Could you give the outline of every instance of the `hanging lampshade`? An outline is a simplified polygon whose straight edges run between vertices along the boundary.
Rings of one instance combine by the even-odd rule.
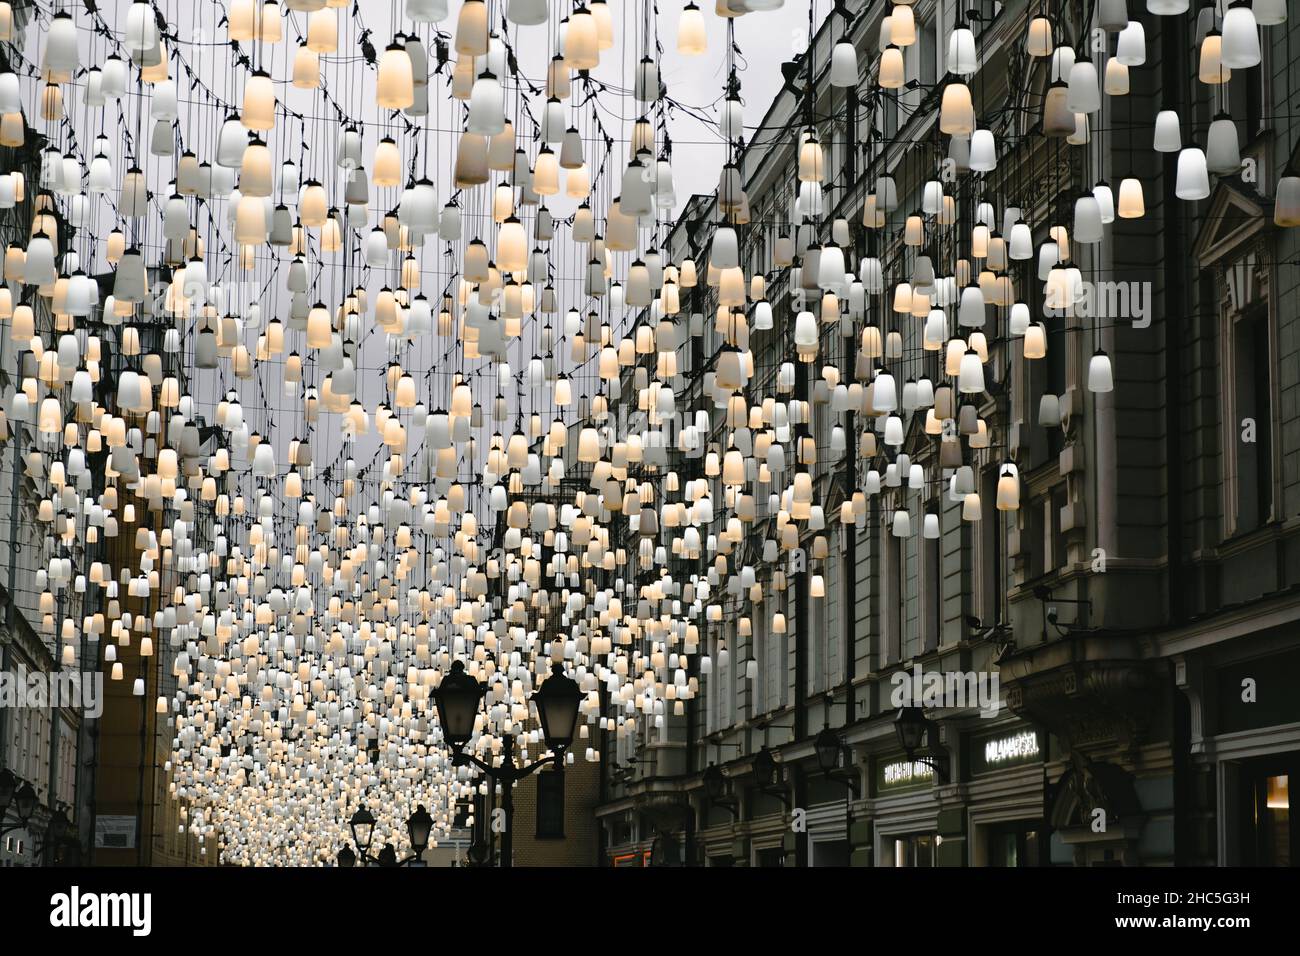
[[[504,95],[499,82],[492,73],[483,73],[475,80],[471,94],[469,114],[466,126],[468,132],[488,136],[494,136],[503,131],[505,125],[504,108]]]
[[[579,5],[570,17],[564,39],[563,56],[570,69],[579,70],[592,70],[598,65],[599,53],[597,26],[594,18],[585,6]]]
[[[1048,88],[1043,104],[1042,125],[1044,136],[1070,136],[1075,132],[1076,126],[1075,114],[1068,106],[1068,88],[1065,83],[1057,81]]]
[[[1103,350],[1098,350],[1090,359],[1087,376],[1087,388],[1093,392],[1107,392],[1112,391],[1114,386],[1111,362],[1108,355]]]
[[[1182,147],[1180,124],[1177,113],[1172,110],[1162,110],[1156,115],[1153,149],[1160,152],[1178,152]]]
[[[1113,192],[1108,184],[1103,181],[1097,183],[1093,188],[1092,193],[1097,202],[1102,224],[1109,224],[1115,220],[1115,204]]]
[[[1078,59],[1070,69],[1067,92],[1067,108],[1075,113],[1092,113],[1101,109],[1101,101],[1096,66],[1089,59]]]
[[[898,89],[902,87],[905,81],[905,64],[902,51],[899,47],[891,45],[881,53],[878,70],[877,82],[880,87],[886,89]]]
[[[856,86],[858,81],[858,65],[856,49],[851,41],[842,40],[834,46],[832,53],[830,76],[830,82],[832,86],[844,88]]]
[[[126,49],[134,53],[141,53],[156,48],[160,44],[153,6],[146,0],[135,0],[127,11],[123,40]],[[241,39],[252,40],[250,20],[250,31],[248,36]],[[232,5],[232,16],[235,11]]]
[[[1203,83],[1211,85],[1219,85],[1227,82],[1231,77],[1231,70],[1222,63],[1222,35],[1216,30],[1209,30],[1202,41],[1199,53],[1198,70],[1198,79]]]
[[[1044,16],[1037,16],[1030,22],[1027,33],[1026,50],[1031,57],[1046,57],[1051,55],[1054,49],[1053,30],[1050,20]]]
[[[1146,45],[1144,28],[1141,22],[1137,20],[1131,20],[1119,33],[1116,42],[1116,50],[1115,59],[1127,67],[1140,66],[1146,63]]]
[[[969,161],[969,168],[976,172],[991,172],[996,169],[997,164],[995,139],[991,130],[985,129],[977,129],[971,134]]]
[[[395,42],[388,45],[379,59],[376,86],[376,101],[379,106],[393,110],[405,109],[415,102],[414,79],[411,60],[404,46]]]
[[[1126,178],[1121,182],[1118,200],[1117,214],[1118,218],[1141,218],[1145,212],[1143,191],[1140,181],[1134,178]]]
[[[241,122],[248,129],[259,131],[268,131],[274,129],[276,103],[273,84],[270,76],[259,69],[249,77],[244,89],[241,114]]]
[[[1257,24],[1261,26],[1270,26],[1282,24],[1286,19],[1286,7],[1285,0],[1253,0],[1251,7]]]
[[[954,81],[945,85],[941,102],[939,122],[940,130],[943,134],[968,136],[974,132],[975,126],[974,109],[970,89],[965,83]]]
[[[973,75],[978,70],[978,58],[974,35],[964,19],[959,19],[949,37],[945,65],[950,72],[962,75]]]
[[[1221,176],[1233,174],[1240,170],[1242,163],[1235,122],[1225,112],[1218,113],[1210,125],[1207,137],[1206,160],[1209,171]]]
[[[61,10],[51,18],[46,35],[44,58],[44,67],[47,74],[65,74],[68,79],[78,68],[77,37],[75,24],[70,15]],[[132,4],[133,9],[138,4]]]
[[[985,384],[982,365],[978,353],[972,349],[968,349],[961,359],[960,370],[958,377],[958,390],[964,394],[977,394],[985,391]]]
[[[1077,198],[1075,203],[1073,237],[1075,241],[1083,243],[1093,243],[1100,242],[1103,237],[1103,226],[1100,207],[1095,196],[1089,193]]]
[[[1123,96],[1128,94],[1130,90],[1128,67],[1113,58],[1107,61],[1103,84],[1103,90],[1107,96]]]
[[[700,56],[708,46],[708,41],[705,29],[705,17],[692,2],[681,8],[681,13],[677,20],[677,51],[682,56]]]
[[[1211,194],[1205,153],[1197,147],[1190,147],[1180,151],[1178,158],[1176,182],[1176,194],[1179,198],[1187,200],[1197,200],[1206,198]]]
[[[1043,359],[1046,355],[1046,331],[1041,323],[1032,323],[1025,328],[1023,334],[1023,352],[1024,358],[1032,360]]]
[[[917,40],[915,16],[910,6],[900,3],[893,5],[889,18],[890,24],[890,41],[901,48],[914,44]]]
[[[1221,30],[1222,38],[1221,58],[1223,65],[1231,69],[1248,69],[1261,63],[1261,52],[1259,33],[1254,14],[1249,4],[1245,2],[1238,2],[1226,11],[1223,17]]]
[[[391,137],[386,137],[377,144],[374,154],[372,165],[372,180],[375,186],[382,187],[389,187],[399,185],[401,178],[401,159],[400,152],[396,143]]]
[[[481,0],[465,0],[459,14],[455,34],[455,49],[457,53],[470,57],[478,57],[487,55],[489,47],[488,24],[488,14],[486,4]]]

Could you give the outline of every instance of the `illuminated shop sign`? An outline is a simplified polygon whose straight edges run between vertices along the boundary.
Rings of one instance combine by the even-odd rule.
[[[1037,731],[1025,730],[1011,734],[985,739],[974,744],[974,756],[975,770],[992,770],[1033,761],[1041,758],[1041,747]]]
[[[898,788],[929,783],[934,779],[934,768],[925,762],[902,760],[884,764],[880,768],[878,782],[881,788]]]

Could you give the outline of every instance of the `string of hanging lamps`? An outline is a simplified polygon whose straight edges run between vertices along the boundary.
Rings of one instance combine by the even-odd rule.
[[[750,195],[751,146],[774,144],[746,128],[734,24],[782,9],[782,0],[687,2],[668,26],[645,3],[405,0],[389,22],[370,22],[347,0],[236,0],[178,12],[136,0],[118,12],[0,2],[0,206],[4,245],[0,321],[11,325],[0,433],[33,483],[48,558],[32,580],[41,631],[74,667],[82,639],[111,680],[128,679],[120,657],[163,658],[178,689],[153,702],[173,741],[168,785],[194,835],[218,837],[229,862],[332,862],[358,814],[387,834],[413,818],[426,844],[449,830],[456,806],[546,764],[600,759],[594,732],[635,740],[682,712],[727,653],[723,619],[787,627],[771,596],[788,585],[781,554],[809,545],[811,597],[823,598],[833,525],[863,527],[876,500],[894,538],[940,537],[941,515],[912,505],[924,489],[941,489],[966,522],[1020,509],[1022,476],[984,400],[1001,392],[1005,350],[1029,363],[1047,358],[1052,322],[1082,320],[1087,268],[1118,222],[1148,215],[1141,177],[1072,185],[1042,211],[1018,191],[1010,156],[1023,147],[1081,151],[1146,62],[1152,18],[1196,17],[1196,78],[1218,103],[1205,130],[1153,103],[1149,146],[1173,157],[1175,198],[1193,204],[1242,167],[1242,143],[1223,88],[1233,71],[1256,69],[1288,16],[1282,0],[1219,3],[1193,14],[1186,0],[1146,0],[1145,28],[1123,0],[1097,4],[1103,51],[1058,4],[1034,5],[1015,43],[1046,83],[1022,108],[986,114],[980,75],[991,43],[975,11],[962,12],[944,41],[944,73],[929,92],[909,77],[921,29],[912,3],[887,4],[870,49],[857,15],[838,10],[825,65],[806,60],[784,78],[802,101],[790,128],[789,213]],[[663,47],[682,57],[721,56],[714,196],[687,209],[697,242],[666,250],[665,230],[678,206]],[[934,93],[934,143],[915,143],[916,196],[885,169],[898,140],[869,138],[861,187],[835,172],[836,137],[813,97],[822,68],[832,90],[852,90],[869,112]],[[1270,185],[1276,226],[1300,226],[1300,174],[1288,167]],[[1115,389],[1112,357],[1090,348],[1082,383],[1091,394]],[[630,76],[605,83],[624,32],[636,41]],[[217,36],[209,63],[180,56],[181,36]],[[1035,423],[1062,426],[1061,396],[1042,396]],[[832,494],[816,476],[843,464],[850,486]],[[977,485],[977,461],[996,467],[993,501]],[[443,705],[472,682],[473,711]],[[1066,326],[1100,343],[1096,321]],[[709,353],[685,371],[692,339]],[[142,698],[160,682],[139,677],[132,688]],[[562,689],[564,714],[546,705]]]

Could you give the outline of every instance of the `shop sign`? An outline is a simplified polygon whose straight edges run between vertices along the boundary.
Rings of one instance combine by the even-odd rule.
[[[1042,751],[1039,735],[1036,730],[1029,729],[999,736],[976,739],[972,746],[972,769],[975,773],[997,770],[1007,767],[1020,765],[1042,759]]]
[[[901,789],[931,784],[935,776],[933,767],[928,763],[920,761],[897,760],[880,764],[877,773],[877,786],[879,790],[888,790]]]

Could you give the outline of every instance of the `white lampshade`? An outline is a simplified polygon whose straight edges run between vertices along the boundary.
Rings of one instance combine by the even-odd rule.
[[[495,136],[505,129],[504,96],[502,88],[496,77],[490,73],[484,73],[475,80],[471,93],[469,112],[466,128],[468,132],[486,136]]]
[[[1103,227],[1100,207],[1095,197],[1090,193],[1076,198],[1074,213],[1073,239],[1078,242],[1085,243],[1093,243],[1100,242],[1103,237]]]
[[[1300,177],[1293,172],[1288,172],[1279,179],[1275,195],[1274,218],[1275,224],[1282,227],[1292,227],[1300,225]]]
[[[1221,57],[1223,65],[1231,69],[1245,69],[1258,65],[1261,61],[1261,52],[1259,33],[1254,14],[1249,6],[1238,4],[1227,10],[1222,19],[1222,50]]]
[[[833,47],[831,63],[830,82],[832,86],[844,88],[856,86],[858,79],[858,63],[856,49],[851,41],[842,40]]]
[[[1069,72],[1067,99],[1067,108],[1076,113],[1091,113],[1100,110],[1101,104],[1098,76],[1095,65],[1089,60],[1081,59],[1075,62]]]
[[[1087,388],[1093,392],[1108,392],[1114,389],[1112,366],[1109,357],[1104,351],[1098,350],[1092,357],[1089,363],[1087,378]]]
[[[950,72],[962,75],[974,74],[979,66],[974,34],[965,23],[960,21],[949,36],[945,66]]]
[[[1162,110],[1156,116],[1153,147],[1156,151],[1165,152],[1178,152],[1182,147],[1181,134],[1179,117],[1174,110]]]
[[[1286,21],[1286,7],[1285,0],[1252,0],[1252,10],[1257,24],[1261,26],[1269,26],[1281,24]]]
[[[1142,65],[1146,62],[1145,33],[1143,25],[1138,20],[1132,20],[1119,32],[1116,42],[1116,50],[1115,59],[1120,63],[1129,67]]]
[[[1205,153],[1199,147],[1190,147],[1180,151],[1178,158],[1176,185],[1176,193],[1178,197],[1187,200],[1197,200],[1207,198],[1210,193],[1210,186]]]
[[[971,134],[969,160],[969,166],[972,171],[981,172],[990,172],[996,169],[996,143],[992,131],[988,129],[977,129]]]
[[[1240,170],[1242,163],[1235,122],[1225,113],[1219,113],[1210,126],[1207,138],[1206,160],[1209,171],[1219,175],[1227,175],[1235,173]]]
[[[1113,192],[1110,186],[1104,182],[1099,182],[1093,187],[1092,196],[1096,199],[1102,223],[1107,225],[1115,220],[1115,205]]]

